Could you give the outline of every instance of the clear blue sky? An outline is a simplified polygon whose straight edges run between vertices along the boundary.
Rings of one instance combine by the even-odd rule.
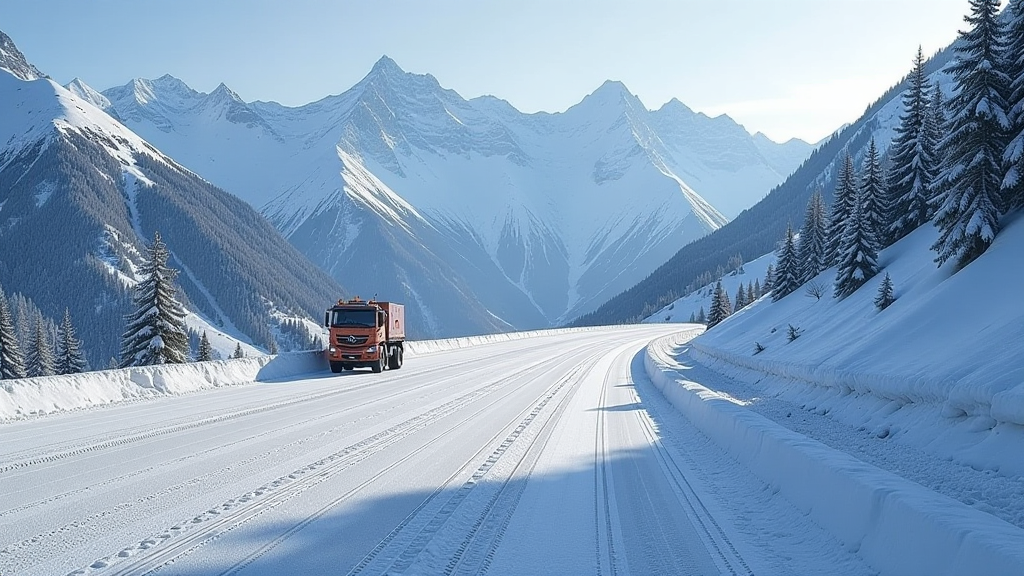
[[[651,109],[675,97],[694,109],[713,115],[726,113],[746,127],[782,141],[795,136],[814,142],[858,117],[865,107],[908,72],[919,44],[928,56],[954,40],[969,9],[968,0],[445,0],[27,0],[0,0],[0,29],[9,34],[31,62],[63,85],[77,76],[100,91],[136,77],[154,78],[169,73],[206,93],[223,81],[245,100],[273,100],[293,107],[344,91],[362,78],[381,55],[387,54],[408,71],[433,74],[441,84],[468,98],[486,94],[498,95],[523,111],[563,111],[609,79],[621,81]]]

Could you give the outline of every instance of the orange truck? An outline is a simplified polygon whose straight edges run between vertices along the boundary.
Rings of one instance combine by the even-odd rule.
[[[332,372],[337,373],[355,368],[370,367],[375,374],[388,369],[394,370],[401,368],[403,362],[405,334],[405,316],[404,305],[392,302],[364,301],[356,297],[350,300],[340,300],[326,311],[325,324],[329,331],[327,354]]]

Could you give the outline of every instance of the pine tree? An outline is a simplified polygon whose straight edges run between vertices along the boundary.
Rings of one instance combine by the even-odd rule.
[[[62,322],[58,329],[56,347],[56,373],[62,375],[80,373],[87,369],[87,363],[81,351],[81,343],[76,337],[68,309],[66,308]]]
[[[902,98],[903,111],[891,148],[891,162],[888,177],[888,197],[890,205],[885,213],[890,215],[883,231],[878,236],[881,247],[889,246],[928,221],[928,202],[936,170],[933,134],[929,134],[929,85],[925,74],[923,53],[919,46],[910,78],[911,85]]]
[[[244,358],[245,356],[243,349],[241,347],[240,342],[236,344],[236,348],[234,352],[230,358],[237,359]]]
[[[8,303],[4,292],[0,288],[0,379],[13,379],[26,377],[24,361],[20,351],[15,328]]]
[[[877,242],[874,237],[869,221],[864,216],[862,207],[861,192],[855,194],[854,212],[848,220],[842,243],[840,247],[840,256],[835,284],[835,297],[844,298],[854,292],[878,272],[877,257]]]
[[[213,359],[212,352],[212,346],[208,338],[206,331],[203,331],[200,341],[198,349],[197,361],[209,361]]]
[[[695,312],[691,312],[691,314],[689,320],[690,323],[696,323],[696,314]]]
[[[755,279],[753,287],[754,295],[754,299],[760,298],[764,293],[761,286],[759,279]]]
[[[703,306],[701,306],[697,315],[696,322],[700,324],[707,324],[707,316]]]
[[[747,287],[746,300],[746,304],[748,305],[754,302],[757,298],[754,289],[753,283],[748,282]]]
[[[800,235],[800,241],[798,247],[798,258],[800,265],[799,282],[803,284],[812,279],[826,268],[826,247],[828,228],[826,207],[820,190],[814,193],[809,200],[805,212],[805,219]]]
[[[876,252],[878,248],[878,240],[886,227],[884,223],[886,210],[884,205],[886,194],[880,161],[874,138],[871,138],[868,150],[864,159],[864,166],[859,198],[862,217],[872,236],[875,240]]]
[[[826,245],[826,268],[838,263],[843,235],[847,222],[853,212],[853,207],[857,190],[856,175],[852,157],[848,151],[844,154],[843,162],[838,175],[828,226],[828,237]]]
[[[28,352],[25,360],[27,377],[49,376],[55,374],[53,351],[46,333],[42,316],[38,314],[36,319],[35,328],[32,333],[29,342]]]
[[[1008,136],[1009,142],[1002,157],[1006,170],[1001,184],[1003,195],[1002,202],[1006,212],[1016,209],[1024,208],[1024,0],[1012,0],[1006,11],[1010,16],[1006,50],[1008,76],[1011,80],[1008,95],[1007,109],[1011,128]]]
[[[775,269],[773,264],[769,263],[766,269],[764,284],[762,288],[762,296],[772,291],[774,287],[775,277]]]
[[[736,294],[733,300],[735,312],[741,309],[746,305],[746,300],[744,287],[743,287],[742,282],[738,287]]]
[[[894,288],[890,277],[887,272],[879,287],[879,291],[874,301],[875,306],[881,311],[894,302]]]
[[[791,225],[787,227],[786,238],[777,259],[778,265],[773,290],[773,301],[777,301],[797,290],[801,284],[800,279],[800,264],[798,260],[797,252],[793,229]]]
[[[721,322],[732,313],[731,304],[727,293],[719,280],[713,294],[711,307],[707,322],[707,326],[709,329]]]
[[[1005,35],[998,13],[1000,0],[971,0],[972,14],[964,19],[974,27],[960,35],[956,48],[960,58],[949,69],[959,89],[950,101],[950,131],[943,143],[947,156],[941,175],[940,197],[934,198],[937,208],[933,221],[940,232],[939,238],[932,247],[937,253],[935,260],[940,266],[950,259],[954,259],[957,271],[970,263],[986,250],[999,232],[1002,195],[1000,190],[1003,179],[1002,159],[1006,146],[1010,122],[1006,113],[1006,95],[1009,90],[1009,79],[1006,73],[1007,66],[1002,42]]]
[[[945,163],[945,149],[942,145],[944,135],[948,130],[946,112],[946,106],[940,85],[936,83],[931,92],[931,100],[927,112],[927,124],[925,132],[928,136],[929,144],[933,154],[933,179],[927,193],[926,217],[930,221],[934,216],[937,202],[936,198],[940,195],[942,188],[940,177],[941,168]]]
[[[188,338],[184,321],[186,313],[176,298],[176,289],[173,282],[178,271],[168,267],[169,251],[157,232],[153,242],[148,248],[148,258],[140,268],[142,279],[135,288],[134,300],[135,312],[127,317],[127,325],[122,340],[120,367],[186,362],[189,353]]]

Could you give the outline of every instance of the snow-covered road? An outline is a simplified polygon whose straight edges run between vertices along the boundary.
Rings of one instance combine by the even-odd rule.
[[[0,574],[306,574],[762,574],[786,572],[872,573],[860,560],[696,430],[655,389],[643,370],[643,349],[653,339],[680,330],[677,326],[643,325],[543,336],[419,355],[399,371],[323,373],[17,421],[0,427]]]

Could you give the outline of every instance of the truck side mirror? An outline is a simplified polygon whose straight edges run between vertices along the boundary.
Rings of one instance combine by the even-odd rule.
[[[329,327],[330,325],[330,311],[325,312],[325,317],[324,326]]]
[[[385,316],[384,312],[382,312],[384,311],[378,312],[378,326],[384,326],[386,325]]]

